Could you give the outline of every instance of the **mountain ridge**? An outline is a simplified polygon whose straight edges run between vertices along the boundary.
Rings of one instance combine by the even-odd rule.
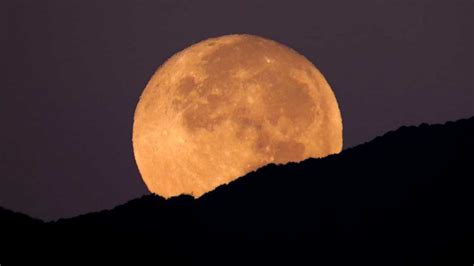
[[[246,260],[252,257],[278,262],[284,261],[293,262],[295,257],[302,262],[306,260],[327,265],[363,264],[368,265],[431,265],[473,260],[474,216],[472,209],[474,197],[471,191],[474,186],[470,166],[474,158],[474,117],[443,124],[402,127],[360,145],[321,159],[310,158],[301,162],[281,165],[269,164],[228,184],[221,186],[197,199],[184,195],[167,199],[154,195],[146,195],[111,209],[46,223],[25,234],[20,233],[25,227],[10,230],[11,239],[37,247],[43,239],[54,239],[54,243],[70,243],[79,239],[95,240],[93,246],[111,246],[118,250],[124,238],[138,247],[124,246],[141,251],[159,252],[160,256],[190,264],[201,263],[211,258],[209,250],[216,251],[220,260],[235,255],[233,251],[238,251],[240,259]],[[197,239],[200,245],[190,245]],[[0,231],[4,228],[0,220]]]
[[[244,178],[248,175],[261,170],[267,167],[276,166],[283,166],[291,164],[297,164],[302,163],[309,160],[323,160],[330,157],[337,156],[341,156],[346,153],[361,149],[367,145],[370,145],[383,139],[395,135],[399,134],[408,130],[430,127],[432,128],[436,127],[440,127],[452,125],[458,123],[463,123],[467,122],[474,121],[474,116],[470,117],[453,121],[448,121],[444,123],[438,123],[434,124],[422,123],[418,125],[402,126],[396,129],[387,132],[370,140],[353,147],[348,148],[343,150],[338,154],[333,154],[323,158],[308,158],[300,162],[291,162],[283,164],[277,164],[271,163],[263,166],[242,176],[237,179],[225,184],[219,185],[216,189],[205,194],[202,197],[220,188],[221,187],[225,187],[235,182],[237,182],[242,178]],[[66,218],[60,218],[53,220],[49,221],[45,221],[41,219],[33,217],[23,213],[8,209],[4,208],[0,206],[0,211],[6,211],[6,212],[19,214],[31,218],[29,219],[40,221],[44,223],[52,223],[64,220],[76,218],[84,216],[84,215],[97,214],[105,212],[112,211],[119,207],[127,204],[144,198],[153,197],[157,197],[163,201],[170,200],[184,196],[190,196],[185,194],[176,196],[166,199],[158,195],[151,193],[153,194],[147,194],[120,204],[114,207],[107,209],[81,214],[74,216]]]
[[[420,128],[449,126],[457,123],[461,123],[470,122],[474,123],[474,116],[471,117],[454,121],[448,121],[444,123],[430,124],[426,123],[422,123],[419,125],[406,126],[402,126],[397,129],[389,131],[380,136],[378,136],[371,140],[363,143],[354,147],[349,148],[342,151],[338,154],[333,154],[323,158],[308,158],[300,162],[291,162],[283,164],[277,164],[271,163],[254,170],[239,178],[226,184],[222,184],[212,191],[208,192],[199,198],[202,198],[209,194],[215,191],[226,187],[242,179],[251,174],[256,173],[267,167],[291,165],[298,164],[302,163],[306,161],[317,160],[322,160],[336,156],[341,156],[346,153],[365,148],[366,145],[370,145],[381,140],[388,137],[392,137],[410,130],[415,130]],[[116,208],[141,199],[151,197],[157,197],[160,201],[173,200],[184,196],[185,197],[191,196],[184,194],[166,199],[158,195],[154,194],[148,194],[119,205],[111,209],[103,210],[97,212],[93,212],[71,217],[72,218],[80,217],[84,215],[95,213],[100,213],[106,211],[112,211]],[[65,220],[61,218],[57,220]],[[200,200],[197,197],[196,200]],[[64,218],[69,219],[71,218]]]

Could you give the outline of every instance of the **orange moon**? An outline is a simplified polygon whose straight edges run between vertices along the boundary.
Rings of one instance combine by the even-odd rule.
[[[289,162],[298,162],[311,157],[318,158],[341,152],[342,146],[342,119],[334,93],[321,73],[310,61],[295,51],[275,41],[252,35],[228,35],[220,37],[208,39],[193,45],[175,54],[156,71],[144,89],[135,111],[133,130],[133,145],[135,158],[142,178],[150,191],[165,197],[188,194],[198,197],[222,184],[228,183],[269,163],[282,164]]]

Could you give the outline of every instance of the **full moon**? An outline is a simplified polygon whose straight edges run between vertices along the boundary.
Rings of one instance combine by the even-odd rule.
[[[222,184],[228,183],[269,163],[282,164],[301,161],[311,157],[319,158],[340,152],[342,148],[342,119],[334,93],[319,70],[302,55],[280,43],[254,35],[228,35],[202,41],[175,54],[156,71],[144,89],[135,111],[133,129],[133,145],[135,158],[142,178],[150,191],[165,197],[187,194],[198,197]]]

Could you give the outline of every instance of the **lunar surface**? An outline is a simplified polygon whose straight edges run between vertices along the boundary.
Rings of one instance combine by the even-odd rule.
[[[143,179],[150,191],[165,197],[187,194],[197,197],[217,187],[270,163],[283,164],[289,162],[298,162],[310,157],[321,157],[340,152],[342,148],[342,120],[335,96],[326,80],[314,65],[295,51],[277,42],[252,35],[229,35],[206,40],[193,45],[174,55],[157,70],[145,88],[136,107],[133,129],[133,145],[136,162]]]

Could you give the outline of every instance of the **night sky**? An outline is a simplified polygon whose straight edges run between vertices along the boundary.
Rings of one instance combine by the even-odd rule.
[[[0,6],[0,122],[0,206],[48,220],[71,216],[112,207],[147,193],[134,161],[131,141],[134,110],[143,89],[156,68],[174,53],[205,38],[234,33],[249,33],[272,39],[287,45],[304,55],[318,67],[330,83],[339,102],[344,124],[344,148],[352,147],[403,125],[416,125],[423,122],[436,123],[474,116],[473,1],[414,0],[410,1],[365,0],[359,1],[249,1],[115,0],[88,1],[78,0],[3,0]]]

